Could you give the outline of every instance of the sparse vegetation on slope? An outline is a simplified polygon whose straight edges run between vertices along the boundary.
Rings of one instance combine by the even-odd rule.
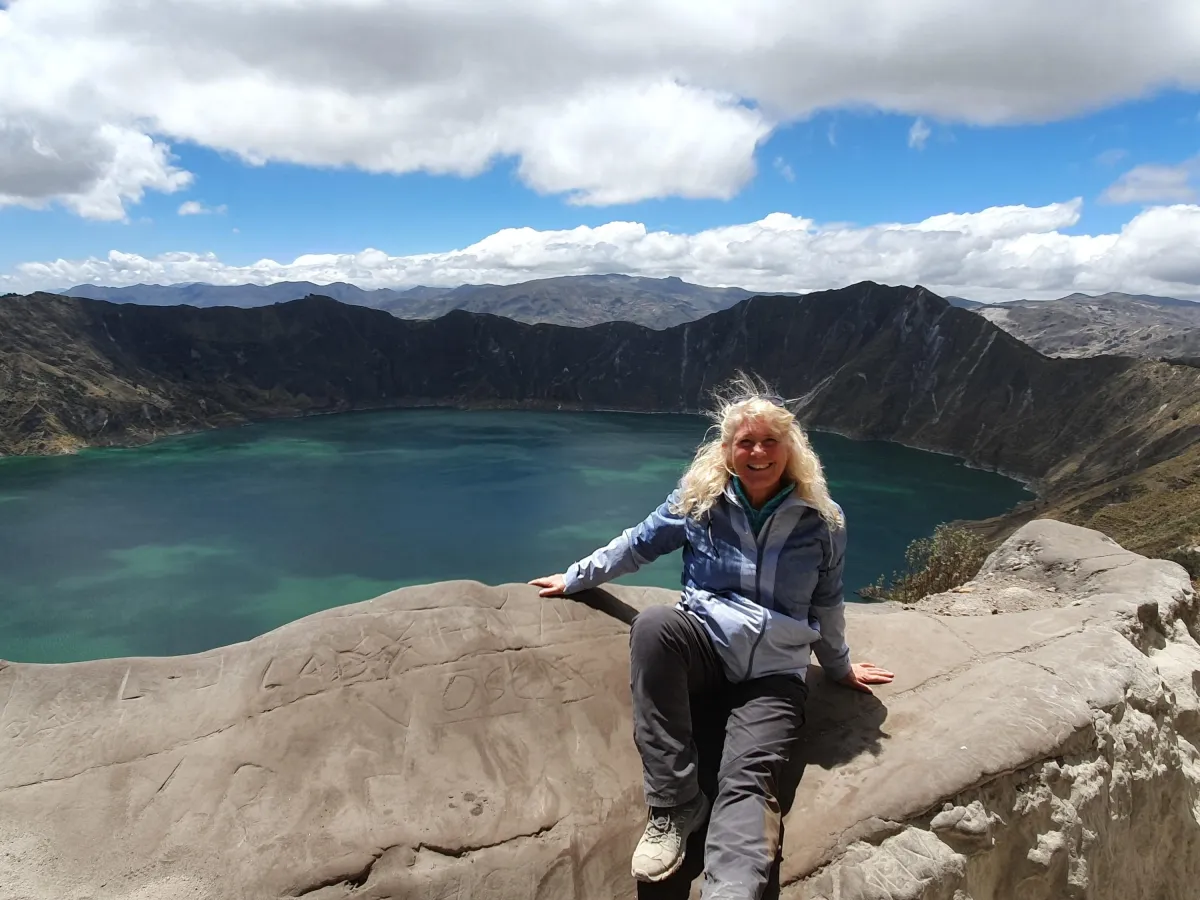
[[[1022,504],[1010,514],[981,523],[981,531],[993,539],[1001,537],[1025,522],[1037,518],[1050,518],[1100,530],[1129,549],[1146,556],[1171,559],[1185,566],[1194,578],[1200,578],[1200,509],[1200,443],[1195,443],[1176,456],[1136,472],[1058,495]]]
[[[915,540],[908,546],[905,556],[906,567],[903,573],[894,573],[890,581],[882,577],[873,584],[857,592],[866,599],[891,601],[903,603],[915,602],[931,594],[943,592],[960,586],[976,576],[991,549],[988,542],[979,533],[951,524],[937,526],[933,535]]]

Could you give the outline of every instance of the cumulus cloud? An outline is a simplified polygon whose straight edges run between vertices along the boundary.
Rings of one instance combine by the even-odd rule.
[[[187,216],[217,214],[222,214],[227,211],[227,207],[223,204],[216,207],[209,207],[199,201],[190,200],[181,204],[177,212],[179,216]]]
[[[519,173],[525,182],[540,192],[564,194],[574,203],[592,205],[627,203],[664,195],[692,198],[731,198],[755,174],[754,149],[771,129],[760,112],[742,107],[732,95],[686,88],[673,81],[650,85],[607,85],[572,99],[551,115],[534,114],[520,127],[526,148],[520,152]]]
[[[39,134],[22,145],[21,164],[32,176],[18,192],[6,187],[3,202],[33,205],[62,201],[84,215],[107,217],[148,190],[172,190],[184,176],[171,168],[162,142],[189,141],[255,162],[277,161],[395,173],[422,171],[472,176],[500,160],[515,160],[519,177],[533,189],[584,204],[613,204],[666,196],[724,198],[734,195],[755,172],[755,151],[775,128],[827,108],[860,107],[979,125],[1050,120],[1163,89],[1200,87],[1200,20],[1194,0],[1109,0],[1100,16],[1090,0],[1026,0],[965,6],[958,0],[730,3],[725,0],[579,0],[575,2],[382,0],[39,0],[0,7],[0,120]],[[113,150],[113,135],[142,139],[136,165]],[[1120,59],[1120,65],[1096,66],[1096,59]]]
[[[105,220],[124,220],[126,202],[139,202],[147,189],[170,193],[188,186],[193,176],[173,166],[168,146],[134,130],[104,124],[94,129],[38,115],[4,117],[0,108],[0,206],[18,205],[38,209],[56,203],[86,218]]]
[[[246,265],[228,265],[213,254],[178,252],[152,257],[114,251],[102,258],[25,263],[0,279],[0,290],[59,289],[88,281],[108,285],[185,282],[232,284],[305,280],[323,284],[343,280],[366,288],[513,282],[560,275],[613,272],[657,277],[676,276],[695,282],[763,290],[806,291],[836,287],[866,279],[895,284],[923,284],[938,292],[988,300],[1057,297],[1074,291],[1099,292],[1111,290],[1200,298],[1200,205],[1157,206],[1140,212],[1116,234],[1068,235],[1062,231],[1078,223],[1083,203],[1077,199],[1041,207],[1012,206],[941,215],[911,223],[884,223],[859,227],[819,224],[810,219],[777,212],[757,222],[725,226],[689,234],[647,230],[640,222],[615,221],[601,226],[549,231],[520,228],[503,229],[470,246],[445,252],[395,257],[375,248],[352,254],[308,254],[287,262],[265,259]]]
[[[928,139],[931,134],[931,130],[921,117],[913,122],[908,134],[908,147],[919,150],[923,150]]]
[[[1149,164],[1138,166],[1123,175],[1105,190],[1101,199],[1105,202],[1119,204],[1132,203],[1187,202],[1197,199],[1197,192],[1190,182],[1200,176],[1200,156],[1175,166]]]

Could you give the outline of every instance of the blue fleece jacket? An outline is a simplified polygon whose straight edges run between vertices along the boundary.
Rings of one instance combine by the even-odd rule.
[[[565,574],[567,594],[594,587],[634,571],[662,555],[683,547],[682,595],[678,605],[702,624],[721,657],[727,677],[733,682],[780,673],[805,675],[812,651],[829,677],[840,678],[850,671],[850,654],[846,643],[842,576],[846,541],[845,527],[830,527],[813,507],[791,491],[769,514],[756,534],[751,522],[749,504],[742,501],[732,483],[700,521],[671,512],[678,489],[641,523],[627,530],[589,556],[571,565]]]

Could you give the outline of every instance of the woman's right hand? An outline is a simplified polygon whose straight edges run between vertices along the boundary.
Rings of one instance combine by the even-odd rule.
[[[559,574],[532,579],[529,584],[541,588],[539,595],[543,597],[564,596],[566,588],[564,575]]]

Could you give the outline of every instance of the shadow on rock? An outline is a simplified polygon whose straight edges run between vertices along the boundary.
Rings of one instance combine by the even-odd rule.
[[[597,588],[583,591],[571,596],[571,600],[582,604],[614,618],[630,627],[639,610],[605,590]]]
[[[795,758],[802,764],[811,764],[827,769],[843,764],[865,753],[878,756],[882,748],[883,733],[882,726],[889,712],[878,696],[848,689],[827,680],[819,667],[810,668],[808,682],[810,691],[805,710],[806,720]]]
[[[781,779],[779,798],[785,821],[780,833],[780,849],[784,843],[786,820],[805,770],[808,765],[830,768],[848,762],[863,753],[878,754],[883,736],[882,725],[887,716],[887,709],[878,697],[844,688],[827,681],[816,666],[809,674],[810,693],[806,705],[806,722],[798,740],[796,749]],[[716,796],[718,771],[725,739],[725,725],[729,708],[727,703],[692,703],[693,731],[699,752],[699,777],[702,790],[711,798]],[[637,891],[638,900],[687,900],[693,882],[702,875],[704,866],[704,847],[707,831],[706,827],[690,836],[683,868],[668,880],[655,884],[638,883]],[[782,858],[781,854],[775,861],[763,900],[779,900],[781,889],[779,874]]]

